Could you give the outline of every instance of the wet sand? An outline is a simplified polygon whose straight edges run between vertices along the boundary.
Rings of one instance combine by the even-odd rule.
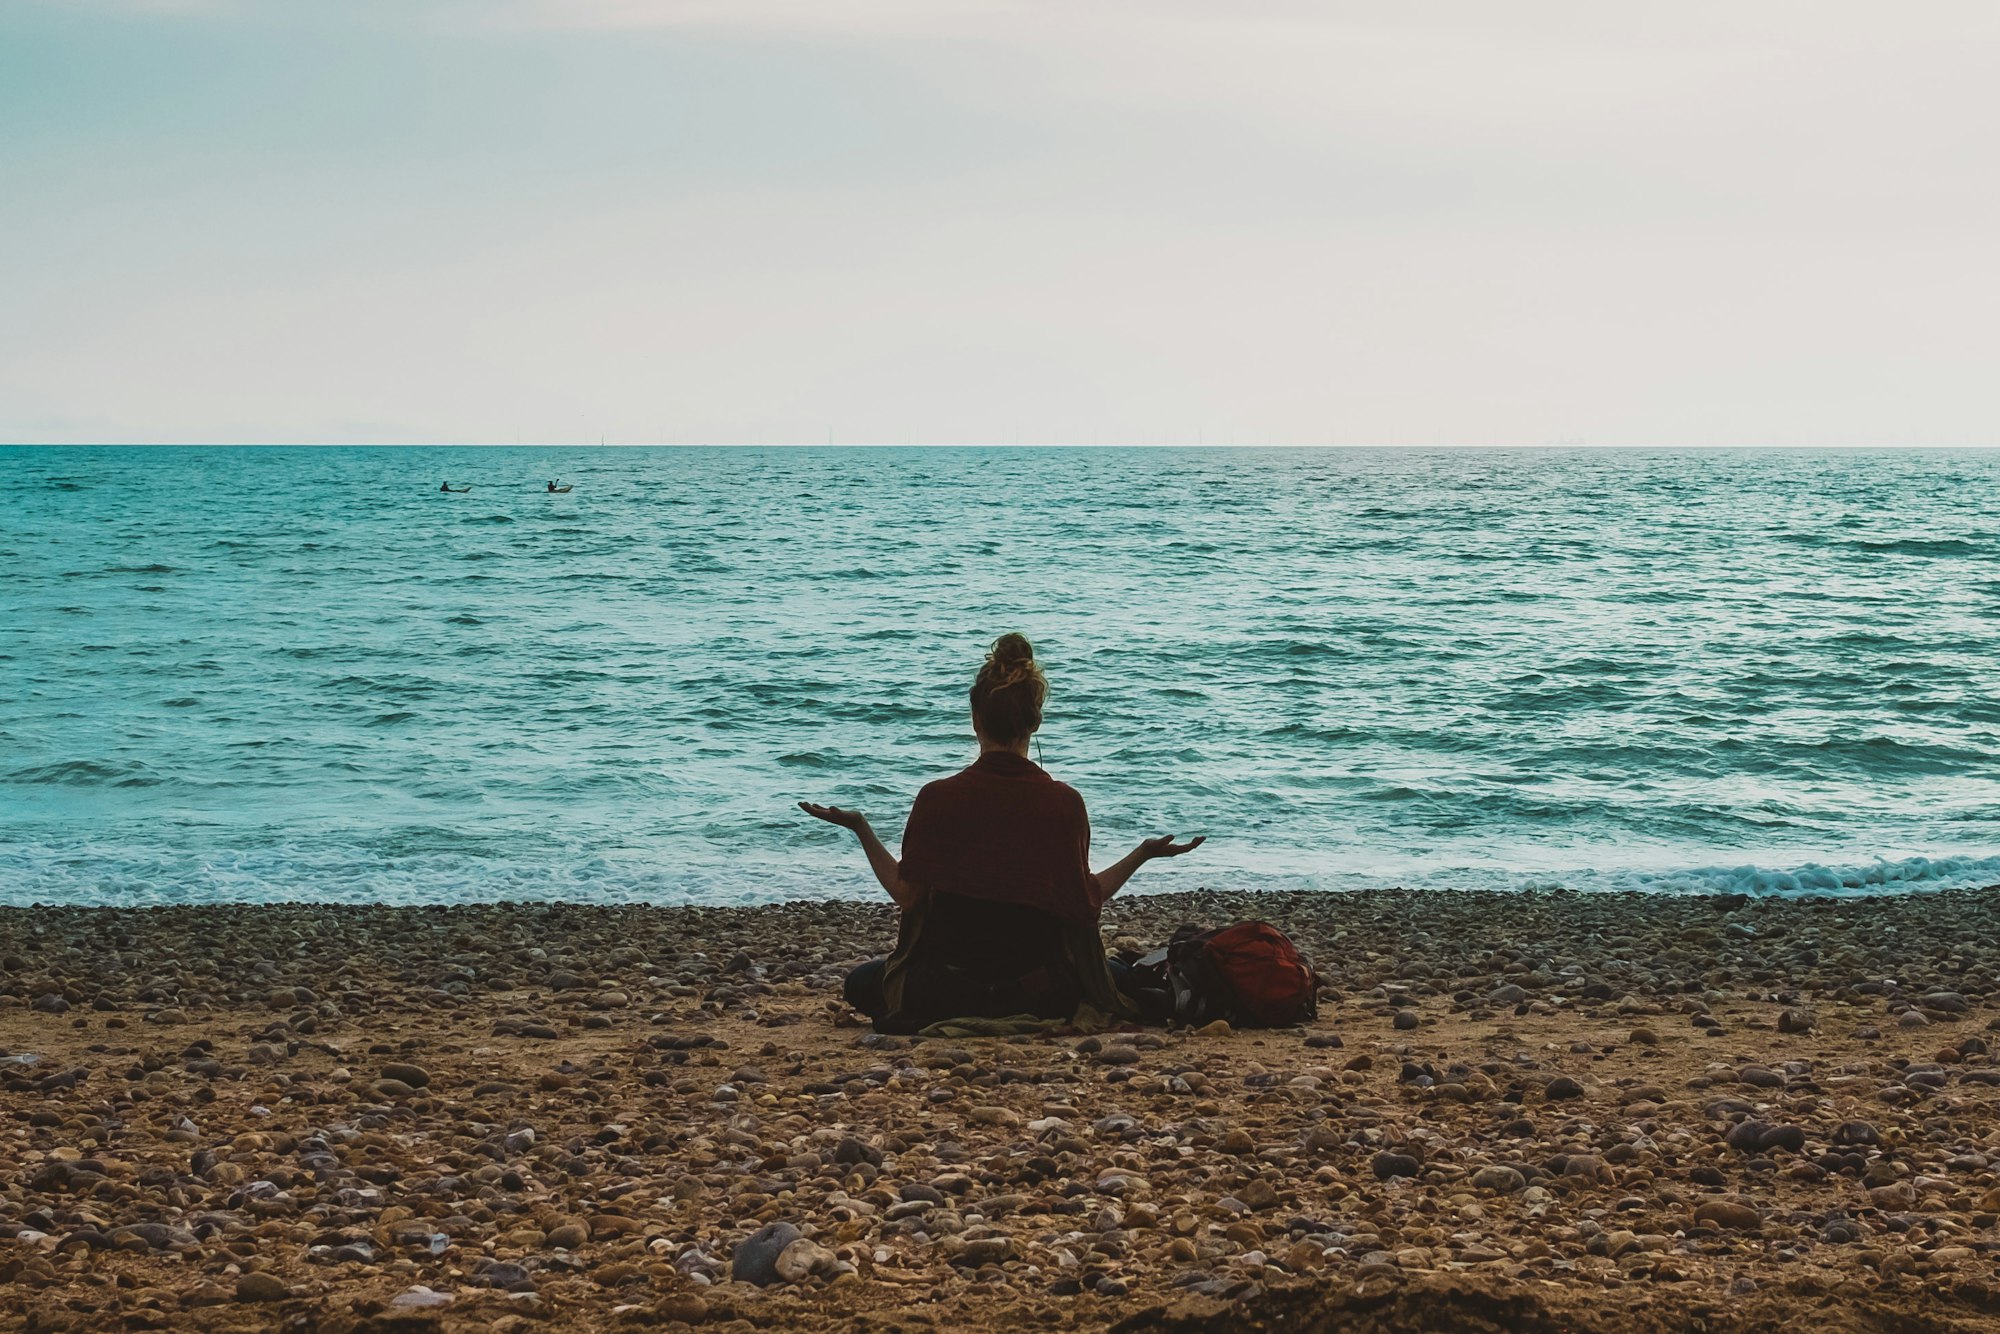
[[[2000,889],[1840,902],[1428,893],[1135,897],[1107,910],[1107,935],[1154,944],[1178,924],[1263,916],[1296,935],[1330,979],[1318,1022],[1296,1030],[916,1040],[875,1036],[837,1002],[841,972],[891,939],[891,910],[843,903],[718,910],[519,905],[428,909],[247,907],[0,912],[0,1327],[45,1330],[607,1329],[683,1322],[710,1329],[1034,1327],[1158,1331],[1459,1328],[1477,1330],[2000,1330],[2000,1062]]]

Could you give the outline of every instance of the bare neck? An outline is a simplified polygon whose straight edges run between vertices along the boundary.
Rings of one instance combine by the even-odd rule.
[[[1008,753],[1024,759],[1029,758],[1029,740],[1026,736],[1011,743],[1000,743],[980,736],[979,741],[981,755],[992,753]]]

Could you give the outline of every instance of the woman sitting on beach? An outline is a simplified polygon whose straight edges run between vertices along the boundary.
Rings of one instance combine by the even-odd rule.
[[[1026,638],[1010,633],[997,640],[971,688],[971,713],[981,755],[968,769],[922,788],[908,818],[900,861],[891,856],[860,812],[800,802],[801,810],[855,832],[879,881],[901,910],[897,947],[888,958],[861,965],[846,981],[846,999],[887,1031],[911,1031],[948,1018],[1022,1015],[1067,1019],[1085,1002],[1107,1014],[1134,1018],[1135,1009],[1116,984],[1098,932],[1100,908],[1145,861],[1184,854],[1204,842],[1202,836],[1177,844],[1170,835],[1146,840],[1122,859],[1095,874],[1089,868],[1090,829],[1084,802],[1074,789],[1054,779],[1028,758],[1028,738],[1039,728],[1048,686]]]

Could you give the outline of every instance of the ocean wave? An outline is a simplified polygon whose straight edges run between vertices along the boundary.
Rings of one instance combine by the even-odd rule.
[[[1668,870],[1579,871],[1563,877],[1528,877],[1514,886],[1521,889],[1558,888],[1637,891],[1652,894],[1692,895],[1738,893],[1770,897],[1857,896],[1950,888],[2000,886],[2000,856],[1970,856],[1916,857],[1832,866],[1811,862],[1782,869],[1752,865],[1713,866]]]
[[[1915,538],[1871,539],[1861,538],[1844,541],[1841,545],[1847,549],[1872,555],[1889,554],[1933,557],[1980,556],[1990,554],[1989,549],[1964,539],[1931,539]]]
[[[786,834],[794,850],[785,857],[745,857],[715,848],[665,864],[603,853],[556,838],[521,839],[516,833],[423,827],[386,829],[346,841],[178,852],[150,843],[0,842],[0,905],[57,904],[137,906],[179,903],[376,903],[398,905],[545,900],[598,903],[677,903],[724,906],[820,899],[877,899],[881,891],[836,832],[775,815],[766,821],[771,832]],[[1358,893],[1393,887],[1451,891],[1634,893],[1653,895],[1859,898],[2000,886],[2000,855],[1967,854],[1863,861],[1849,864],[1638,866],[1526,871],[1490,865],[1354,868],[1330,856],[1317,871],[1297,864],[1220,875],[1179,868],[1135,884],[1127,893],[1153,893],[1198,888]]]
[[[6,781],[26,785],[96,786],[152,786],[164,781],[141,764],[124,764],[108,761],[78,759],[26,767],[6,774]]]
[[[436,693],[440,685],[430,678],[405,676],[371,676],[360,674],[347,674],[325,682],[325,688],[342,694],[367,697],[390,696],[418,699],[428,698]]]

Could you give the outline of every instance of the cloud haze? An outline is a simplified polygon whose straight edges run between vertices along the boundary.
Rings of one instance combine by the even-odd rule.
[[[2000,90],[1989,73],[2000,13],[1983,4],[1737,3],[1253,3],[988,0],[372,0],[341,6],[247,0],[0,1],[0,439],[48,440],[1177,441],[1306,443],[1995,444],[2000,175],[1990,169]]]

